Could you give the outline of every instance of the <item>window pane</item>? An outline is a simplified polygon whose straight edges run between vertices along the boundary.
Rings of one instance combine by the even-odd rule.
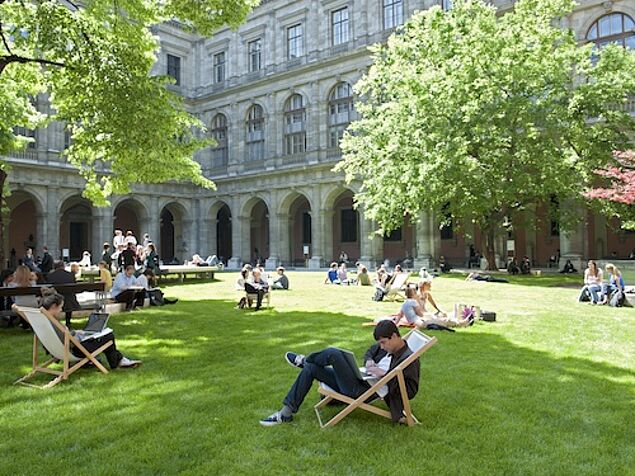
[[[633,19],[626,15],[624,17],[624,24],[625,31],[632,31],[635,27],[635,23]]]
[[[597,37],[597,24],[594,24],[590,30],[587,36],[587,39],[591,40],[595,40]]]
[[[599,36],[602,37],[609,36],[610,34],[610,21],[608,16],[604,16],[606,17],[602,17],[599,21]]]
[[[341,212],[341,242],[357,242],[357,211],[352,209],[342,209]]]
[[[611,34],[618,34],[622,32],[623,31],[622,26],[622,15],[620,14],[612,14],[614,15],[610,15],[610,25]]]

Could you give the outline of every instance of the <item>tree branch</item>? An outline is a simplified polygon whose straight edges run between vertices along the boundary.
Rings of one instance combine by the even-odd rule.
[[[0,56],[0,76],[8,64],[15,63],[20,63],[24,64],[29,63],[37,63],[43,65],[48,65],[62,67],[67,66],[63,63],[55,61],[43,59],[22,57],[23,56],[12,54],[10,55],[4,55]]]

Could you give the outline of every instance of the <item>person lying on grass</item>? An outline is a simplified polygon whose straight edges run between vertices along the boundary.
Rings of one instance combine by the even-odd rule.
[[[84,348],[89,352],[93,352],[111,340],[112,345],[105,349],[104,352],[108,361],[110,368],[114,369],[119,367],[124,368],[130,368],[139,366],[142,362],[141,360],[134,360],[123,356],[116,348],[114,333],[112,331],[97,338],[93,338],[85,334],[81,331],[72,331],[72,333],[81,343]],[[64,299],[62,295],[53,292],[42,297],[42,307],[48,311],[53,316],[57,317],[63,310]],[[71,344],[70,352],[77,357],[83,358],[85,355]],[[53,328],[63,342],[64,336],[54,325]]]
[[[346,359],[342,350],[335,348],[329,348],[306,356],[290,352],[285,353],[284,360],[292,366],[302,369],[284,400],[282,409],[261,420],[260,424],[264,426],[272,426],[291,422],[311,388],[314,380],[324,383],[336,391],[352,398],[358,398],[372,386],[367,382],[358,378]],[[391,321],[382,321],[375,327],[373,335],[376,341],[368,350],[364,357],[367,373],[380,378],[413,354],[406,341],[400,336],[397,326]],[[393,378],[375,394],[375,398],[383,398],[390,409],[393,422],[398,423],[403,415],[403,405],[398,380]],[[420,367],[419,359],[415,359],[403,372],[408,399],[414,398],[418,391]]]
[[[410,287],[406,289],[406,300],[402,305],[400,311],[396,314],[377,318],[373,321],[376,325],[384,321],[391,321],[399,326],[403,326],[421,328],[425,328],[429,325],[440,325],[446,327],[467,327],[473,323],[473,319],[467,318],[463,318],[462,316],[448,317],[439,312],[434,315],[427,313],[421,305],[415,289]]]

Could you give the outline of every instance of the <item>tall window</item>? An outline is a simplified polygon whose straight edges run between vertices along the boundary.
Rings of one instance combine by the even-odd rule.
[[[284,118],[285,122],[284,129],[284,149],[285,155],[290,155],[302,153],[306,150],[306,112],[303,98],[300,94],[295,94],[286,101],[284,111]]]
[[[212,167],[221,167],[227,165],[228,161],[227,119],[224,115],[220,113],[213,117],[211,128],[211,135],[218,145],[212,150]]]
[[[302,213],[302,244],[309,244],[312,242],[311,229],[311,217],[310,212],[307,211]]]
[[[444,11],[448,11],[452,9],[453,7],[453,0],[442,0],[441,4]]]
[[[329,148],[337,148],[346,128],[353,118],[353,101],[352,88],[348,83],[342,82],[337,85],[332,91],[329,98]]]
[[[388,29],[393,28],[399,25],[403,24],[404,19],[403,6],[403,0],[383,0],[383,13],[384,29]]]
[[[398,242],[402,241],[402,237],[403,235],[402,231],[402,227],[400,227],[394,230],[393,230],[389,233],[384,235],[384,241],[394,242]]]
[[[301,23],[290,27],[287,30],[287,45],[288,59],[297,58],[303,56],[304,52],[303,43],[303,26]]]
[[[348,8],[344,7],[331,13],[332,38],[333,45],[338,45],[349,41],[349,17]]]
[[[248,68],[249,72],[253,72],[261,70],[262,60],[261,53],[262,45],[262,41],[259,37],[258,39],[248,42]]]
[[[264,148],[265,144],[264,127],[264,115],[262,107],[256,104],[251,107],[248,112],[246,128],[247,135],[246,139],[247,151],[247,157],[249,161],[264,160]]]
[[[341,242],[357,242],[357,211],[353,209],[341,209]]]
[[[628,15],[621,13],[611,13],[600,18],[591,26],[587,34],[586,39],[593,42],[599,47],[609,44],[614,43],[630,49],[635,49],[635,21]]]
[[[226,73],[226,65],[225,52],[220,52],[213,56],[214,81],[214,83],[221,83],[225,81]]]
[[[23,127],[14,127],[13,131],[15,135],[21,136],[27,138],[34,139],[26,144],[27,149],[36,149],[36,134],[34,130]]]
[[[181,58],[167,53],[167,75],[171,77],[175,80],[175,84],[180,86],[181,66]]]
[[[453,229],[453,219],[449,209],[450,204],[446,203],[442,208],[442,213],[444,220],[441,226],[440,231],[440,236],[442,240],[448,240],[454,238]]]
[[[64,150],[69,148],[71,144],[71,133],[69,130],[65,129],[64,132]]]

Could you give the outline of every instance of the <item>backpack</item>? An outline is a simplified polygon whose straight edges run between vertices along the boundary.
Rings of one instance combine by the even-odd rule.
[[[613,307],[621,307],[624,305],[625,297],[624,293],[620,290],[618,289],[611,294],[609,301],[609,305]]]
[[[381,289],[377,288],[373,297],[372,296],[372,300],[378,302],[383,300],[385,294]]]

